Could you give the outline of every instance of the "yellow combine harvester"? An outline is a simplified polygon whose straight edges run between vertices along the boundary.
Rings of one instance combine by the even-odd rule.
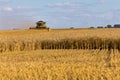
[[[28,29],[48,29],[48,30],[50,29],[46,26],[46,22],[42,21],[38,21],[37,23],[36,21],[36,27],[31,27]]]

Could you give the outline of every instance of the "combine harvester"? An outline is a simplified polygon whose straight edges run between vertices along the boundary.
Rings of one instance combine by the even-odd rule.
[[[28,29],[34,29],[47,30],[51,30],[46,26],[46,22],[42,21],[38,21],[37,23],[36,21],[36,27],[31,27]]]

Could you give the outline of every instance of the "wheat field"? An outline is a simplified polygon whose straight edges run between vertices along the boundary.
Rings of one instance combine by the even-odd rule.
[[[37,50],[44,49],[107,49],[109,48],[116,49],[120,50],[120,29],[71,29],[61,30],[57,29],[55,30],[48,31],[46,30],[18,30],[4,31],[0,31],[0,52],[17,51]]]
[[[119,80],[120,78],[120,29],[109,29],[104,29],[59,29],[49,30],[51,31],[43,30],[16,30],[0,31],[0,80]]]
[[[0,55],[0,79],[3,80],[119,80],[120,78],[120,52],[117,50],[111,50],[111,52],[110,61],[107,60],[107,50],[101,50],[103,51],[97,50],[38,50],[36,51],[28,51],[12,52],[4,53]]]

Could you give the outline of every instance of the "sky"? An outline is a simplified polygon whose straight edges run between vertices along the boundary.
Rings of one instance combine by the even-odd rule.
[[[48,27],[53,28],[68,28],[72,27],[79,28],[93,27],[100,26],[105,26],[109,24],[113,25],[115,24],[119,24],[120,22],[120,0],[0,0],[0,30],[9,29],[22,29],[32,27],[36,25],[35,23],[40,20],[41,20],[45,21]]]

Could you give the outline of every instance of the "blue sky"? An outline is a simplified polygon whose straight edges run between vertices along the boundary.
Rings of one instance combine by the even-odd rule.
[[[115,24],[119,24],[120,22],[120,4],[119,6],[120,0],[0,0],[0,29],[4,29],[23,28],[27,28],[33,26],[35,26],[35,22],[41,20],[43,20],[47,22],[47,26],[53,28],[61,28],[78,27],[76,28],[82,27],[101,26],[105,26],[108,24],[114,25]]]

